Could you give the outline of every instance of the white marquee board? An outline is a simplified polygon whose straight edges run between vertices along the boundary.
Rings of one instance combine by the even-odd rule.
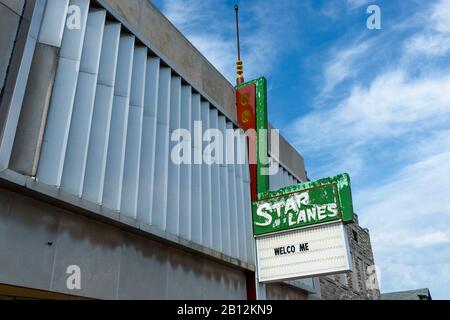
[[[272,282],[307,278],[322,275],[339,273],[351,271],[351,260],[346,233],[342,222],[338,222],[306,228],[259,237],[256,240],[258,265],[258,277],[259,282]]]

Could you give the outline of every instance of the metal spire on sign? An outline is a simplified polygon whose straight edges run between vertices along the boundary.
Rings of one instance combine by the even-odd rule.
[[[235,6],[236,23],[237,41],[237,45],[238,59],[236,64],[237,66],[237,79],[236,81],[237,85],[244,83],[243,70],[243,63],[241,59],[240,44],[239,20],[239,7],[237,2],[236,1]]]

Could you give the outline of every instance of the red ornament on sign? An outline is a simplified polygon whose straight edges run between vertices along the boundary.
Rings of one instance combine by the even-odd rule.
[[[256,88],[255,83],[247,86],[236,89],[236,95],[237,113],[238,121],[244,130],[256,129],[256,120],[255,116],[256,106]]]

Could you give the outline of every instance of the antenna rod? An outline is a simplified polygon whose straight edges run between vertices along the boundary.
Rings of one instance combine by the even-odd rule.
[[[238,59],[239,60],[241,59],[240,50],[240,39],[239,22],[239,8],[238,4],[235,4],[236,22],[237,41]]]
[[[240,45],[240,41],[239,22],[239,7],[237,3],[235,5],[236,22],[237,42],[238,59],[236,64],[237,66],[237,79],[236,81],[238,85],[244,83],[243,70],[243,63],[241,59]]]

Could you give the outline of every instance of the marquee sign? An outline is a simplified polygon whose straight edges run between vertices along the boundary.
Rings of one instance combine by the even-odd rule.
[[[353,211],[351,195],[350,180],[348,174],[342,174],[335,177],[323,179],[317,181],[304,183],[291,187],[281,189],[274,192],[260,193],[259,200],[253,203],[253,228],[255,236],[293,229],[301,228],[313,225],[334,221],[348,222],[353,221]]]
[[[342,222],[333,222],[275,234],[268,235],[257,238],[257,256],[258,278],[259,282],[272,282],[286,280],[291,280],[344,272],[351,271],[351,259],[348,248],[347,238],[345,234],[344,225]]]
[[[273,192],[269,191],[269,176],[263,174],[268,164],[268,145],[267,136],[258,134],[256,141],[249,139],[248,148],[249,154],[257,154],[256,163],[250,163],[251,191],[253,222],[253,232],[255,237],[257,252],[257,276],[259,282],[281,281],[344,272],[351,270],[350,256],[344,224],[354,220],[349,176],[344,174],[277,190]],[[268,129],[267,104],[267,82],[264,77],[236,86],[237,120],[244,130],[254,129],[258,132]]]

